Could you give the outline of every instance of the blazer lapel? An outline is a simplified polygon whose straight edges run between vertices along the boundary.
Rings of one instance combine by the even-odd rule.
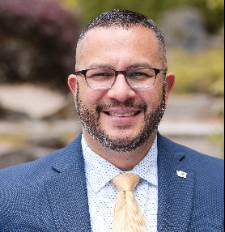
[[[58,231],[78,232],[91,232],[90,218],[87,193],[86,180],[84,168],[84,164],[81,147],[81,138],[78,138],[75,142],[60,152],[59,157],[53,168],[56,173],[54,177],[50,179],[46,185],[48,195],[55,223]]]
[[[188,230],[188,226],[190,221],[193,201],[194,185],[194,173],[186,168],[185,167],[185,154],[180,153],[174,149],[174,143],[160,136],[159,137],[159,156],[158,160],[159,178],[159,198],[158,221],[158,232],[184,232]]]
[[[46,184],[46,188],[55,223],[58,231],[63,232],[78,232],[91,232],[90,216],[89,211],[84,164],[81,147],[81,138],[78,138],[76,141],[60,152],[58,160],[53,167],[55,174]],[[158,232],[183,232],[187,231],[190,220],[193,199],[194,185],[194,173],[185,167],[185,155],[175,151],[173,143],[159,135],[159,140],[158,144],[159,150],[158,162],[159,178],[159,198],[158,221]],[[188,176],[184,176],[186,172]]]

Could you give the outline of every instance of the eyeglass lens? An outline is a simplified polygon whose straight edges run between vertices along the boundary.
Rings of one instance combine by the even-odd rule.
[[[155,83],[156,73],[154,69],[147,68],[143,68],[133,69],[125,71],[116,71],[111,69],[95,68],[97,69],[92,69],[87,71],[86,75],[86,79],[89,86],[94,89],[108,89],[112,88],[113,84],[115,83],[116,79],[119,74],[124,74],[125,77],[129,85],[133,88],[149,88],[153,87]]]

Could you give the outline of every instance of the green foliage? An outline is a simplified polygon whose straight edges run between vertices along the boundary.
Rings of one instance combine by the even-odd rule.
[[[58,0],[60,4],[61,4],[67,8],[70,9],[75,9],[77,6],[77,0]]]
[[[166,11],[172,8],[176,8],[176,7],[185,5],[194,6],[198,8],[203,14],[205,18],[206,27],[209,32],[215,33],[220,29],[224,22],[224,4],[223,0],[157,0],[159,1],[151,0],[92,0],[77,0],[77,6],[81,7],[83,20],[85,24],[102,12],[110,10],[114,8],[124,8],[142,13],[157,21],[159,21],[162,14]]]
[[[201,93],[205,93],[218,96],[224,96],[224,49],[222,48],[220,49],[211,49],[195,53],[189,53],[184,51],[176,50],[169,51],[169,69],[176,74],[177,80],[175,87],[175,91],[178,93],[190,93],[194,92]]]
[[[219,30],[221,29],[221,28],[224,24],[224,0],[192,0],[190,1],[194,6],[198,7],[205,17],[205,22],[207,30],[211,33],[215,33]]]
[[[150,0],[141,0],[143,1],[137,0],[106,0],[108,1],[102,0],[78,0],[79,4],[78,5],[82,8],[83,12],[83,18],[84,22],[88,22],[90,20],[94,18],[99,14],[105,11],[107,11],[116,8],[126,8],[126,9],[140,12],[156,20],[157,20],[160,14],[166,10],[177,5],[178,5],[184,1],[180,0],[160,0],[156,1]]]

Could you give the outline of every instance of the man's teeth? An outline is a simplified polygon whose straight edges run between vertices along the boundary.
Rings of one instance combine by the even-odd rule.
[[[124,117],[134,116],[139,112],[129,112],[123,113],[109,112],[110,117],[111,116]]]

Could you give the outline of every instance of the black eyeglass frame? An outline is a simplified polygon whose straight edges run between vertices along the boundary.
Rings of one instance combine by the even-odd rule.
[[[127,72],[131,71],[128,69],[129,70],[118,71],[111,68],[107,68],[110,70],[115,72],[115,79],[110,88],[101,88],[104,89],[111,89],[115,83],[119,74],[122,74],[124,76],[127,83],[132,89],[144,89],[149,88],[151,87],[141,88],[137,88],[130,86],[130,84],[127,79]],[[87,80],[87,75],[86,77],[87,72],[91,70],[97,69],[100,67],[95,67],[97,68],[92,68],[79,71],[76,71],[74,74],[78,76],[82,76],[84,77],[87,84],[91,89],[100,90],[102,89],[100,88],[96,88],[96,89],[90,86]],[[155,71],[155,76],[154,78],[156,79],[158,75],[162,72],[162,74],[166,76],[168,70],[166,69],[162,69],[152,68],[148,67],[147,69],[151,69]],[[142,68],[144,69],[144,67],[139,67]]]

